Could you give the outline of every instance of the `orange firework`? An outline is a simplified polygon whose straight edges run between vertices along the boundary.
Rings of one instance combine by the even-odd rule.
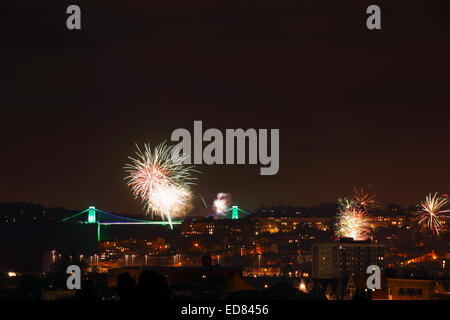
[[[353,200],[344,198],[345,199],[339,199],[340,206],[337,218],[336,229],[335,233],[337,238],[347,237],[356,240],[364,240],[368,238],[369,230],[369,220],[364,210],[361,209]]]
[[[358,193],[358,191],[356,187],[354,187],[354,192],[355,192],[354,196],[354,200],[359,206],[363,208],[364,211],[369,211],[373,209],[377,206],[377,204],[375,200],[375,195],[370,194],[369,192],[365,192],[363,188],[362,187]]]

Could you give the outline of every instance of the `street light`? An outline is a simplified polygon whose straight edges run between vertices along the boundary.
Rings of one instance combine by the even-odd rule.
[[[258,269],[258,273],[260,273],[261,269],[260,271],[261,267],[261,254],[259,254],[258,257],[258,265],[259,265]]]

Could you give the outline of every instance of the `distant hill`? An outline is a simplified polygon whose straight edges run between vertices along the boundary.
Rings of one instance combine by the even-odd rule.
[[[31,223],[54,222],[58,221],[66,217],[68,217],[82,210],[73,210],[57,207],[45,207],[39,204],[22,202],[12,202],[10,203],[0,203],[0,224],[19,223],[17,224],[26,223]]]
[[[14,223],[18,224],[49,223],[57,222],[65,218],[69,217],[88,208],[77,209],[73,210],[59,207],[45,207],[39,204],[23,202],[11,202],[9,203],[0,203],[0,224],[10,224]],[[142,214],[141,216],[110,212],[114,214],[131,218],[143,219]]]

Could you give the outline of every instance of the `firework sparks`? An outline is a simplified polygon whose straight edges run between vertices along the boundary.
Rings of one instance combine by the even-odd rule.
[[[344,198],[338,200],[339,204],[338,220],[336,224],[336,233],[337,238],[345,237],[349,238],[353,238],[355,240],[366,240],[369,232],[369,224],[368,219],[365,212],[362,208],[357,205],[355,205],[355,201],[352,199]]]
[[[444,232],[446,228],[442,221],[442,217],[446,216],[445,214],[450,212],[450,210],[446,209],[450,203],[447,195],[439,196],[436,192],[434,195],[430,193],[426,198],[419,206],[420,214],[418,218],[418,222],[420,225],[422,231],[426,228],[432,231],[434,235],[439,237],[440,233]]]
[[[137,145],[137,158],[133,158],[129,157],[131,163],[125,165],[124,169],[129,175],[126,177],[127,183],[136,199],[140,198],[144,206],[147,215],[155,213],[161,216],[163,220],[167,219],[171,226],[172,217],[181,215],[188,212],[192,207],[192,201],[193,195],[190,187],[195,179],[192,175],[195,171],[192,166],[188,166],[183,163],[185,159],[178,151],[171,146],[161,143],[152,151],[149,144],[144,144],[144,150],[141,151]]]
[[[370,229],[370,220],[367,215],[368,211],[375,208],[376,206],[375,196],[367,192],[366,193],[362,187],[359,192],[355,186],[354,189],[354,193],[353,197],[338,198],[338,210],[335,234],[337,238],[345,237],[352,238],[355,240],[367,240]]]
[[[356,187],[354,187],[354,201],[366,212],[373,209],[377,206],[377,204],[375,200],[375,195],[370,194],[369,192],[365,192],[363,188],[362,187],[358,193],[358,191]]]
[[[214,201],[213,206],[216,213],[221,213],[227,210],[231,207],[231,194],[227,193],[219,193],[218,192],[217,197]]]
[[[355,206],[356,204],[356,203],[353,199],[345,197],[343,198],[339,198],[338,201],[338,209],[343,211],[347,209],[349,209]]]

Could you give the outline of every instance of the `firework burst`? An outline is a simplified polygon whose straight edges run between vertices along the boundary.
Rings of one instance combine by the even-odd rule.
[[[354,195],[351,197],[338,198],[338,208],[337,221],[335,231],[336,238],[347,237],[356,240],[363,240],[367,239],[370,231],[370,220],[367,214],[368,212],[376,207],[375,196],[367,192],[366,193],[362,187],[359,192],[355,186],[354,189]]]
[[[336,229],[335,233],[337,238],[343,238],[341,237],[352,238],[355,240],[366,240],[369,233],[369,220],[367,216],[365,211],[359,206],[356,203],[353,199],[343,198],[338,199],[339,206],[339,210],[337,218]]]
[[[377,204],[375,200],[375,195],[370,194],[369,192],[365,192],[363,188],[361,188],[359,192],[355,186],[354,188],[354,201],[366,212],[367,212],[375,208],[376,208]]]
[[[167,219],[171,226],[172,216],[179,216],[186,213],[192,209],[192,202],[193,194],[190,187],[196,179],[192,175],[193,172],[198,172],[193,167],[184,164],[185,156],[180,155],[180,152],[172,146],[167,146],[165,142],[155,147],[153,153],[149,144],[144,144],[144,150],[141,150],[137,145],[136,158],[129,157],[131,163],[125,165],[124,169],[129,175],[126,177],[127,183],[136,199],[140,198],[144,206],[146,214],[157,214],[161,216],[163,220]]]
[[[231,207],[231,194],[227,193],[218,193],[217,196],[218,197],[214,200],[213,207],[216,213],[221,213],[227,210]]]
[[[419,206],[419,217],[417,218],[422,230],[427,229],[431,230],[435,236],[439,237],[440,233],[444,232],[446,229],[445,225],[442,221],[442,218],[447,216],[445,215],[450,212],[449,208],[447,209],[450,202],[447,195],[439,196],[436,192],[434,195],[430,193],[426,198]]]

